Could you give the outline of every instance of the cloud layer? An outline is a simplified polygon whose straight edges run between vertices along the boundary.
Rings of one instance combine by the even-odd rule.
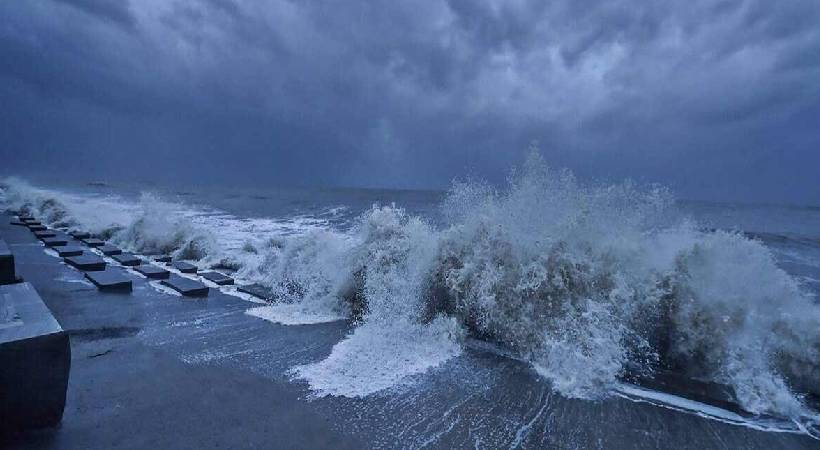
[[[216,0],[160,1],[33,0],[0,3],[0,101],[0,153],[9,171],[28,172],[60,169],[83,175],[252,183],[422,187],[445,187],[452,177],[473,174],[499,181],[535,140],[552,165],[569,167],[583,176],[602,179],[632,178],[669,184],[685,197],[820,203],[820,3],[813,0],[773,2],[763,0],[662,2],[514,1],[277,2]]]

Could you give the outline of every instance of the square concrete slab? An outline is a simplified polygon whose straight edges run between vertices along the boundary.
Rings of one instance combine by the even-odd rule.
[[[196,297],[203,297],[208,295],[209,288],[203,284],[197,281],[175,275],[161,282],[162,284],[171,288],[185,296]]]
[[[134,267],[136,271],[150,279],[165,279],[169,278],[170,272],[160,267],[148,264],[145,264]]]
[[[106,244],[105,243],[105,242],[99,239],[90,237],[86,237],[88,238],[84,238],[80,239],[83,243],[90,247],[100,247]]]
[[[274,296],[271,290],[263,285],[255,284],[248,285],[241,285],[237,287],[238,291],[248,294],[263,300],[270,301],[274,301]]]
[[[76,239],[84,239],[89,238],[91,237],[90,233],[83,231],[73,231],[69,233],[69,235]]]
[[[122,254],[122,250],[115,246],[107,244],[104,245],[97,248],[105,255],[108,256],[118,255]]]
[[[40,223],[36,218],[28,216],[24,216],[19,218],[20,221],[26,223]]]
[[[213,271],[208,272],[203,272],[198,274],[208,280],[219,285],[230,285],[234,284],[234,280],[231,278],[221,273]]]
[[[172,259],[170,256],[164,255],[159,255],[161,256],[157,256],[153,257],[154,261],[162,263],[169,263],[173,260]]]
[[[20,226],[26,226],[26,223],[19,220],[11,220],[10,223],[11,225]]]
[[[197,273],[198,269],[195,265],[182,261],[178,261],[171,264],[173,267],[183,273],[189,273],[193,274]]]
[[[0,375],[0,428],[0,434],[10,431],[56,425],[61,421],[66,401],[66,393],[71,362],[71,351],[68,337],[35,290],[28,282],[0,286]]]
[[[43,243],[48,247],[53,247],[66,246],[68,241],[64,238],[58,237],[47,237],[42,239]]]
[[[142,260],[134,255],[130,253],[122,253],[110,256],[117,262],[124,266],[137,266],[141,264]]]
[[[35,231],[34,234],[36,238],[40,239],[50,237],[55,237],[57,233],[53,230],[46,229],[48,230],[39,231]]]
[[[98,256],[90,254],[83,254],[83,255],[64,258],[64,261],[68,264],[82,271],[100,271],[105,270],[106,262]]]
[[[84,249],[80,247],[76,246],[64,246],[62,247],[55,247],[53,250],[57,251],[58,256],[65,258],[65,257],[76,256],[82,255],[84,253]]]
[[[34,232],[39,231],[43,231],[47,229],[47,227],[43,225],[39,224],[33,225],[34,224],[29,224],[28,227],[30,231]]]
[[[102,271],[90,272],[85,273],[85,277],[101,290],[112,291],[125,291],[130,292],[132,289],[132,281],[126,277],[124,275],[120,269],[109,268]]]
[[[16,282],[15,266],[14,257],[6,243],[0,238],[0,285],[4,284],[8,284]]]

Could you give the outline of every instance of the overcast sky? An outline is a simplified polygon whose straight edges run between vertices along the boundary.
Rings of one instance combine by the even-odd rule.
[[[664,182],[685,198],[820,203],[820,4],[817,0],[689,1],[618,0],[614,1],[323,1],[13,0],[0,3],[0,172],[100,179],[183,180],[245,184],[310,184],[415,188],[446,187],[452,178],[473,175],[501,182],[514,164],[520,164],[530,143],[536,140],[550,165],[570,168],[585,179]]]

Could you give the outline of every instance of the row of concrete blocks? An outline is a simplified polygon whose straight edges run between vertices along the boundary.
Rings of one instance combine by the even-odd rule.
[[[43,242],[57,252],[60,257],[74,257],[84,255],[83,247],[67,245],[70,241],[69,237],[80,241],[90,247],[96,248],[107,256],[122,255],[122,251],[116,247],[107,244],[103,241],[93,237],[89,232],[75,231],[66,236],[54,230],[49,230],[34,218],[21,218],[16,224],[28,226],[39,239],[56,238]],[[192,286],[188,283],[173,283],[182,277],[171,277],[169,271],[150,264],[140,264],[131,268],[150,279],[169,280],[170,287],[184,294],[207,295],[207,289],[203,292],[204,286]],[[197,266],[184,262],[172,262],[169,256],[153,257],[155,263],[171,263],[173,267],[182,273],[193,274],[198,274],[204,278],[219,285],[230,285],[234,283],[232,278],[218,272],[206,272],[198,273]],[[236,287],[238,291],[268,301],[275,300],[272,292],[264,286],[258,285],[245,285]],[[102,289],[125,289],[130,288],[130,284],[123,282],[124,277],[109,278],[106,282],[94,283]],[[120,257],[119,263],[124,265],[135,264],[137,258],[130,254]],[[100,271],[105,269],[104,262],[100,270],[100,261],[95,261],[97,265],[91,264],[91,268]]]
[[[197,281],[173,275],[169,271],[155,265],[145,263],[138,257],[130,253],[125,253],[117,247],[110,245],[86,232],[74,231],[69,236],[42,226],[35,218],[21,217],[15,224],[27,226],[47,247],[51,247],[68,264],[84,272],[86,278],[101,290],[118,291],[132,291],[132,282],[121,273],[107,267],[107,262],[94,253],[86,254],[82,247],[68,245],[72,238],[78,240],[87,246],[93,248],[110,257],[123,266],[131,268],[150,279],[159,279],[165,285],[186,296],[195,297],[207,296],[209,291],[207,286]],[[172,262],[170,257],[158,257],[153,260],[158,263],[169,263],[176,269],[182,273],[197,274],[218,285],[228,285],[234,283],[233,279],[221,273],[213,271],[199,273],[196,266],[182,261]]]
[[[30,283],[22,282],[16,275],[14,256],[5,242],[0,238],[0,419],[0,437],[27,429],[54,426],[61,421],[65,405],[71,359],[70,339]]]

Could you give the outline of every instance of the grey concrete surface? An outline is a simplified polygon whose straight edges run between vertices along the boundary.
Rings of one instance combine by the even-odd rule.
[[[30,283],[22,282],[0,286],[0,419],[0,440],[13,430],[52,426],[60,422],[64,409],[71,357],[68,337]]]

